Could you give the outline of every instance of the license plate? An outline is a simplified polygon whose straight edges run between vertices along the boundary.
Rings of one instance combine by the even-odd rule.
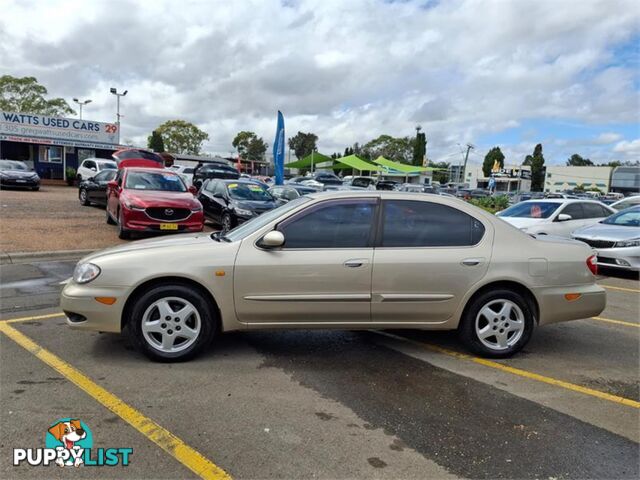
[[[165,224],[160,224],[160,230],[178,230],[178,224],[170,223],[163,223]]]
[[[16,183],[26,183],[26,180],[16,180]]]

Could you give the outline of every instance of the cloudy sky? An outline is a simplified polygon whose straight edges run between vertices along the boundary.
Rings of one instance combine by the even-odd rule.
[[[252,129],[272,144],[278,108],[285,114],[287,134],[309,130],[318,134],[320,151],[330,154],[356,142],[363,143],[383,133],[399,136],[413,135],[418,124],[427,132],[429,158],[459,163],[462,145],[470,142],[477,146],[470,159],[479,163],[488,149],[498,144],[506,154],[508,163],[518,163],[541,141],[548,164],[563,163],[574,152],[598,162],[640,159],[640,4],[635,0],[493,0],[391,1],[369,0],[146,1],[0,0],[0,74],[37,77],[52,96],[92,98],[83,117],[106,122],[115,120],[115,97],[109,94],[109,87],[130,91],[122,103],[122,137],[144,146],[150,130],[168,119],[180,118],[193,122],[211,135],[205,151],[229,155],[235,132]]]

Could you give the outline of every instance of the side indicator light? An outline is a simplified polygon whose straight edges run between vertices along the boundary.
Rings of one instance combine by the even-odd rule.
[[[100,303],[107,305],[112,305],[118,300],[114,297],[95,297],[95,300]]]
[[[582,294],[576,293],[570,293],[564,295],[565,300],[569,301],[570,302],[577,300],[582,296]]]
[[[225,271],[221,270],[215,272],[215,276],[220,277],[226,276],[225,275]]]

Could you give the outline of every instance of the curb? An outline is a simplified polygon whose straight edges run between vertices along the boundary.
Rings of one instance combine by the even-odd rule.
[[[8,253],[4,252],[0,253],[0,265],[15,264],[54,260],[71,259],[78,259],[95,251],[95,249],[83,249],[81,250],[68,250],[54,251],[32,252],[24,252]]]

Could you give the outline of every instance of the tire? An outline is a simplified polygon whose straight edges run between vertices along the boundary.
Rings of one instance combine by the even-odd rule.
[[[90,205],[90,201],[88,200],[88,196],[87,192],[85,188],[80,188],[79,193],[79,197],[80,203],[84,206],[88,206]]]
[[[510,290],[501,289],[488,291],[472,299],[465,310],[459,329],[459,337],[468,349],[482,356],[492,358],[507,358],[519,351],[528,343],[532,335],[535,323],[533,309],[529,301],[518,293]]]
[[[218,321],[215,308],[201,292],[196,289],[180,284],[168,284],[157,286],[147,291],[134,301],[128,323],[128,331],[134,344],[147,356],[154,361],[169,362],[185,361],[194,357],[211,344],[217,330]],[[179,316],[175,314],[183,308],[188,311]],[[187,331],[188,335],[182,336]]]
[[[110,225],[115,225],[116,223],[111,216],[107,207],[106,212],[106,223]]]
[[[118,238],[123,239],[129,239],[131,236],[130,232],[124,227],[124,219],[122,215],[121,211],[119,211],[118,218],[117,227],[118,225]]]
[[[233,228],[234,228],[235,224],[235,223],[232,217],[229,213],[224,213],[221,220],[221,228],[223,232],[227,232]]]

